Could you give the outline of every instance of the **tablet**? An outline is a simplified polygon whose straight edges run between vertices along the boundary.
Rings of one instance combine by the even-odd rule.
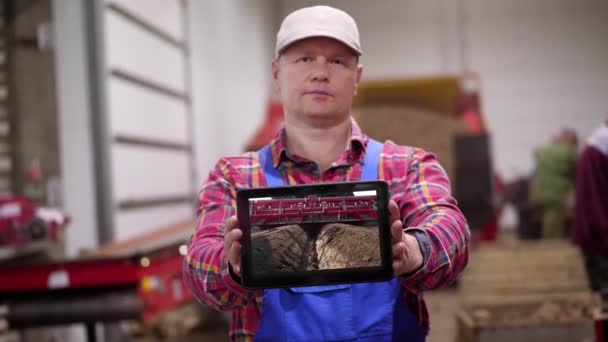
[[[359,182],[329,183],[275,187],[241,189],[237,191],[237,216],[240,228],[243,232],[241,256],[241,285],[248,288],[279,288],[379,281],[389,280],[393,275],[388,205],[389,196],[387,183],[383,181],[364,181]]]

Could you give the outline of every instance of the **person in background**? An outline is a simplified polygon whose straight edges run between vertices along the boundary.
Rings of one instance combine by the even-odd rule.
[[[536,169],[531,181],[530,192],[530,203],[540,211],[542,226],[542,238],[565,238],[567,234],[567,226],[569,207],[574,181],[576,166],[578,141],[576,133],[569,129],[563,129],[555,136],[549,144],[541,147],[535,151]]]
[[[233,312],[229,333],[230,340],[247,341],[424,341],[429,328],[429,318],[423,295],[425,290],[446,286],[454,281],[467,264],[470,235],[467,223],[450,192],[449,179],[434,155],[419,148],[398,145],[391,141],[381,142],[370,139],[359,127],[352,117],[352,104],[363,70],[358,58],[362,55],[357,26],[353,18],[343,11],[327,6],[313,6],[294,11],[284,19],[278,32],[272,69],[272,79],[284,108],[285,124],[272,142],[259,151],[221,159],[211,171],[200,191],[196,231],[189,245],[184,267],[184,280],[195,296],[215,309]],[[235,196],[237,188],[262,187],[277,183],[289,185],[362,180],[383,179],[389,184],[391,199],[389,203],[394,277],[386,282],[259,290],[245,289],[240,284],[240,260],[242,232],[235,217]]]
[[[585,256],[588,273],[591,281],[591,285],[594,290],[608,289],[608,120],[595,130],[586,143],[581,153],[578,161],[575,188],[575,207],[571,235],[572,241],[580,246]]]

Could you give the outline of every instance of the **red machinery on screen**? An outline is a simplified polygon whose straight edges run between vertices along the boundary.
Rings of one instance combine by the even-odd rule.
[[[255,225],[277,225],[307,223],[313,223],[370,221],[377,220],[377,200],[376,196],[317,197],[316,195],[311,195],[305,198],[287,199],[275,199],[253,200],[250,209],[250,224]]]

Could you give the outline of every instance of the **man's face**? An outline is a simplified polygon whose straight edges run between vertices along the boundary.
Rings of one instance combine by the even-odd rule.
[[[302,40],[294,43],[285,50],[278,59],[273,61],[272,67],[274,84],[279,93],[286,110],[286,115],[292,115],[302,120],[312,120],[318,123],[343,119],[350,114],[352,99],[356,91],[358,83],[361,77],[362,69],[354,52],[338,41],[328,38],[315,37]]]

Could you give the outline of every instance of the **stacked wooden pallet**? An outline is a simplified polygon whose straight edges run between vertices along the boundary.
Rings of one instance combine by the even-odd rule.
[[[484,245],[478,246],[471,254],[470,262],[460,280],[464,306],[457,315],[458,336],[460,341],[465,342],[538,341],[542,340],[561,341],[581,341],[594,336],[593,318],[600,305],[598,296],[590,291],[582,254],[578,248],[565,241],[552,240]]]

